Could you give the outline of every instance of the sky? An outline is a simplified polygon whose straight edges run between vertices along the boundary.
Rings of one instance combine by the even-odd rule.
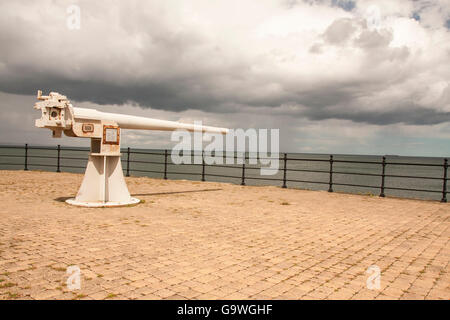
[[[232,128],[280,128],[280,151],[289,152],[434,156],[450,156],[450,0],[353,0],[294,0],[214,1],[208,0],[112,1],[38,1],[4,1],[0,2],[0,128],[0,144],[69,145],[89,145],[87,139],[68,138],[52,139],[50,131],[34,127],[34,119],[39,118],[39,112],[33,109],[38,88],[45,93],[55,91],[67,96],[74,106],[184,122],[199,120],[208,125]],[[168,148],[174,145],[168,132],[130,131],[122,132],[122,147]],[[72,4],[80,9],[80,29],[69,28],[73,17]]]

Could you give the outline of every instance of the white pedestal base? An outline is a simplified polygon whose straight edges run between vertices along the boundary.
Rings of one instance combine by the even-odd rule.
[[[111,155],[90,154],[84,177],[76,198],[65,201],[72,205],[90,207],[102,207],[125,206],[139,203],[141,200],[131,197],[125,182],[122,169],[120,155]]]
[[[132,199],[128,202],[115,202],[111,201],[107,202],[82,202],[78,201],[74,198],[66,200],[66,203],[77,206],[90,207],[96,208],[101,207],[115,207],[131,205],[137,204],[141,201],[140,200],[136,198],[130,198]]]

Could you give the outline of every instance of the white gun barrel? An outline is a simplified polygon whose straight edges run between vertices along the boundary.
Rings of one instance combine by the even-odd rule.
[[[82,108],[74,107],[73,110],[75,119],[109,120],[115,122],[123,129],[151,130],[172,131],[178,129],[183,129],[189,131],[197,131],[215,133],[225,134],[229,131],[227,128],[223,128],[207,126],[200,126],[193,124],[189,124],[172,121],[161,120],[143,117],[112,113],[103,112],[93,109]]]

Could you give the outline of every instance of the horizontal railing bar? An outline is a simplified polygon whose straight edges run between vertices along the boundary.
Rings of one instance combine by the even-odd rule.
[[[145,170],[133,169],[128,170],[131,172],[143,172],[158,173],[164,173],[160,171],[149,170]],[[123,170],[125,170],[124,168]]]
[[[354,184],[340,183],[333,182],[333,185],[348,186],[358,187],[371,188],[379,189],[381,187],[377,186],[363,185],[358,184]]]
[[[0,148],[5,149],[25,149],[25,147],[23,146],[8,146],[0,145]]]
[[[263,167],[249,167],[246,163],[246,171],[247,169],[260,170],[262,169],[267,170],[275,170],[277,171],[281,169],[277,168]]]
[[[195,173],[179,172],[169,172],[168,170],[167,174],[180,174],[195,175],[201,175],[201,173]],[[163,173],[162,171],[161,173]]]
[[[229,165],[223,164],[225,165],[215,164],[206,164],[205,162],[205,166],[210,167],[214,167],[229,168],[238,169],[242,169],[242,166],[237,166]]]
[[[292,169],[286,168],[286,171],[299,172],[304,172],[321,173],[329,173],[329,171],[323,170],[317,170],[301,169]]]
[[[333,174],[340,174],[347,175],[345,174],[352,175],[356,175],[373,176],[380,177],[383,175],[381,174],[364,173],[350,172],[334,171],[333,170]]]
[[[129,160],[130,163],[135,163],[152,164],[162,164],[163,166],[164,162],[161,162],[147,161],[133,160]],[[121,159],[122,162],[127,162],[127,159]]]
[[[443,180],[442,178],[434,177],[416,176],[397,175],[392,175],[386,174],[385,177],[403,178],[421,179],[439,180]]]
[[[268,160],[280,160],[283,158],[277,157],[261,157],[257,156],[251,157],[247,155],[244,157],[236,155],[232,156],[228,156],[223,154],[216,154],[218,155],[209,154],[205,152],[204,155],[206,157],[218,158],[229,159],[243,159],[247,160],[251,159]],[[183,156],[188,156],[192,157],[197,156],[201,156],[203,152],[199,151],[194,151],[196,152],[190,152],[187,154],[183,154]],[[138,153],[131,150],[130,149],[130,153]],[[164,155],[164,153],[161,154]]]
[[[328,182],[313,181],[307,180],[290,179],[286,179],[287,182],[295,182],[304,183],[321,184],[326,184],[327,186]],[[281,178],[280,181],[282,181]]]
[[[56,146],[54,147],[38,147],[28,146],[29,151],[30,149],[35,150],[55,150],[56,152],[57,148]]]
[[[164,153],[148,152],[142,152],[130,150],[130,154],[143,154],[158,155],[165,155]],[[122,151],[125,152],[127,151]]]
[[[214,167],[229,168],[238,169],[242,169],[242,166],[225,165],[213,164],[205,164],[207,163],[203,164],[207,167]],[[247,163],[246,165],[246,169],[261,170],[259,169],[275,170],[279,170],[279,169],[267,167],[249,167]],[[184,164],[187,165],[203,165],[201,164]],[[169,163],[167,164],[171,165],[175,165],[177,164]]]
[[[277,181],[284,181],[281,179],[273,178],[269,178],[253,177],[247,176],[244,178],[248,179],[259,180]]]
[[[66,147],[61,147],[61,151],[68,151],[83,152],[90,152],[90,149],[88,148],[83,149],[79,148],[81,149]]]
[[[0,157],[19,157],[24,158],[24,155],[0,155]]]
[[[417,163],[399,162],[386,162],[386,165],[405,165],[418,166],[422,166],[439,167],[443,167],[443,165],[441,164],[433,164],[421,163]]]
[[[86,167],[76,166],[61,165],[59,166],[62,168],[75,168],[82,169],[86,169]]]
[[[346,163],[350,163],[367,164],[382,164],[382,162],[376,161],[366,161],[350,160],[337,160],[333,159],[333,162]]]
[[[88,159],[88,158],[72,157],[60,157],[60,159],[65,160],[63,159],[70,160],[83,160],[87,161]]]
[[[277,160],[279,161],[283,159],[284,158],[278,157],[261,157],[257,156],[253,157],[246,156],[245,158],[243,157],[239,157],[237,156],[233,158],[237,159],[235,158],[248,160],[252,159],[253,160]],[[227,158],[226,155],[225,158]],[[220,157],[219,155],[218,157]]]
[[[0,163],[0,165],[18,165],[23,166],[23,164],[21,163]]]
[[[230,176],[226,175],[214,174],[205,173],[205,176],[209,176],[220,177],[231,178],[240,179],[243,177],[239,176]]]
[[[315,159],[299,158],[288,158],[285,160],[303,161],[310,161],[325,162],[329,162],[329,160],[327,159]],[[284,158],[280,158],[280,160],[284,160]]]
[[[391,187],[385,187],[385,189],[397,190],[406,191],[426,192],[442,193],[442,191],[438,190],[420,189],[409,188]]]
[[[50,159],[56,159],[59,157],[55,156],[38,156],[28,155],[28,158],[35,158]]]

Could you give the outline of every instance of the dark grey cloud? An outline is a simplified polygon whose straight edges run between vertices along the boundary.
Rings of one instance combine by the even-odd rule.
[[[356,6],[356,2],[351,0],[332,0],[332,5],[337,6],[347,11],[352,11]]]
[[[402,108],[386,111],[371,112],[371,111],[352,111],[347,114],[338,110],[333,110],[333,108],[324,108],[313,110],[307,110],[305,113],[309,120],[336,119],[343,119],[366,123],[382,125],[386,125],[398,123],[404,123],[412,125],[432,125],[450,121],[450,112],[442,112],[434,110],[427,110],[417,106],[412,105],[407,108]],[[409,113],[411,116],[405,117],[405,113]]]
[[[327,5],[340,8],[346,11],[352,11],[356,6],[356,1],[352,0],[285,0],[284,3],[289,7],[294,7],[294,6],[299,4],[300,3],[304,3],[312,5],[316,4]]]

